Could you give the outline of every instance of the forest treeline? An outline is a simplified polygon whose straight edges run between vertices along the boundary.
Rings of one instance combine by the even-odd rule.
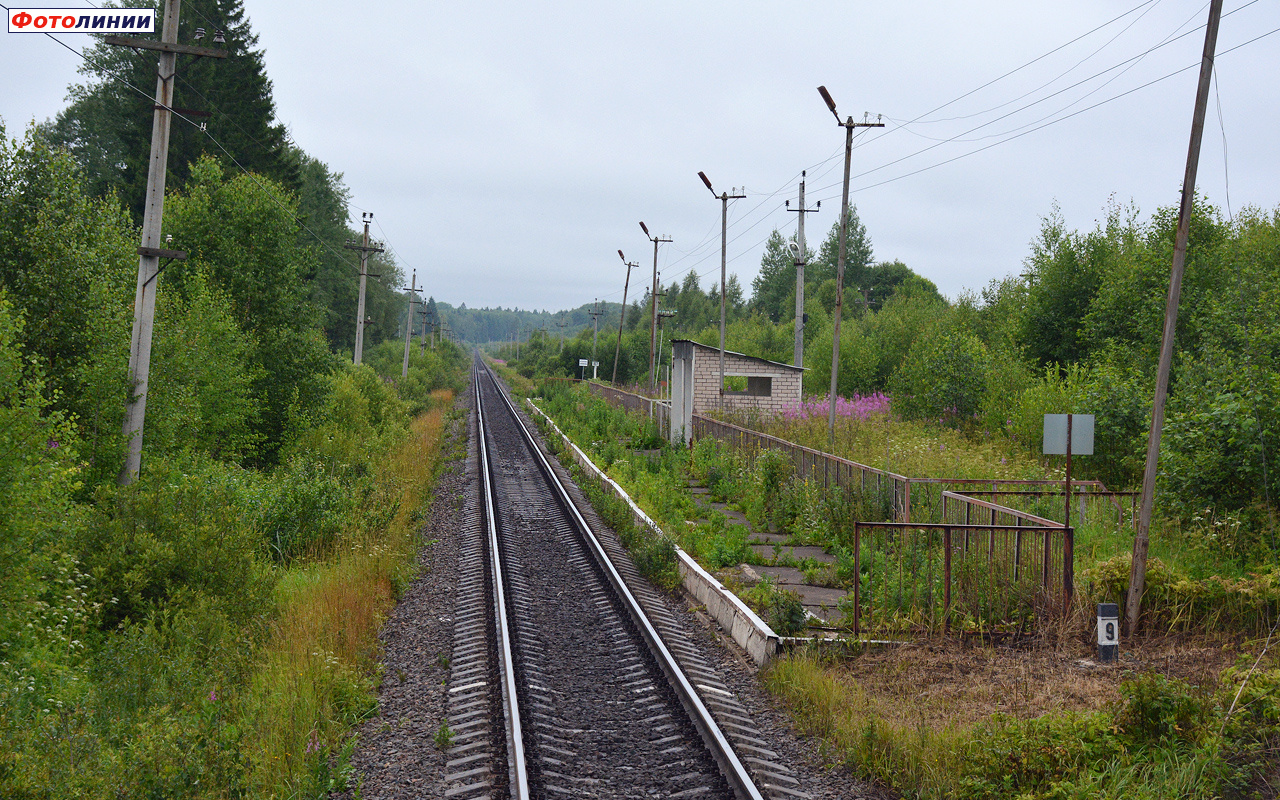
[[[1077,468],[1119,490],[1140,483],[1176,224],[1177,207],[1161,208],[1149,216],[1112,203],[1092,230],[1073,230],[1054,207],[1046,216],[1020,271],[948,302],[931,283],[897,261],[875,262],[868,234],[853,211],[842,323],[838,394],[847,397],[886,391],[898,415],[962,428],[976,435],[1009,435],[1038,452],[1043,413],[1093,413],[1097,421],[1095,456],[1077,461]],[[1280,498],[1275,481],[1280,471],[1280,210],[1242,209],[1230,215],[1199,197],[1194,207],[1161,463],[1162,504],[1174,515],[1222,518],[1253,531],[1272,531]],[[795,270],[784,236],[776,231],[769,239],[751,298],[730,295],[726,343],[729,349],[791,364],[794,344]],[[804,356],[806,395],[826,395],[830,387],[834,294],[835,225],[806,270]],[[663,341],[680,336],[718,347],[719,291],[702,291],[692,271],[667,289],[661,306],[678,312],[664,324]],[[577,359],[590,356],[591,332],[583,331],[564,345],[536,331],[515,366],[525,373],[578,374]],[[618,365],[619,383],[647,383],[649,350],[648,308],[638,304],[629,310]],[[617,329],[613,324],[598,349],[601,378],[612,376]],[[495,351],[512,359],[514,347]],[[659,356],[668,365],[669,346]]]

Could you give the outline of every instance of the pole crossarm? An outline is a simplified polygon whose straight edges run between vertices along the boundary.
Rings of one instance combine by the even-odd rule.
[[[157,51],[168,53],[190,55],[199,57],[226,58],[228,54],[228,50],[188,45],[131,37],[109,35],[104,37],[104,44]]]

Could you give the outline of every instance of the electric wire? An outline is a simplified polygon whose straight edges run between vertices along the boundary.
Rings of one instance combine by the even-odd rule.
[[[1146,2],[1079,37],[1040,57],[1037,61],[1072,44],[1081,40],[1103,28],[1145,6],[1150,6],[1120,31],[1092,52],[1061,73],[1037,87],[1009,100],[984,110],[945,118],[925,120],[921,116],[906,124],[932,124],[969,119],[981,116],[1017,102],[1051,85],[1069,74],[1102,51],[1129,30],[1159,4],[1163,0],[1154,0],[1154,2]],[[1178,29],[1194,20],[1194,15]],[[1007,77],[1014,73],[1010,72],[1001,77]],[[1197,16],[1202,11],[1196,11]],[[933,112],[927,112],[925,116]]]
[[[284,204],[260,181],[256,175],[242,165],[239,160],[210,133],[198,123],[176,110],[169,108],[170,113],[202,133],[247,177],[276,205],[290,215],[299,226],[326,249],[330,251],[358,275],[360,270],[349,259],[347,255],[334,247],[309,228],[297,213]],[[127,87],[154,104],[155,96],[140,89],[117,73],[112,73],[109,67],[97,63],[86,53],[78,50],[45,31],[45,36],[49,38],[87,62],[107,71]],[[9,10],[7,6],[0,5],[0,7]]]
[[[916,151],[892,160],[852,176],[854,179],[863,177],[903,162],[936,149],[948,143],[958,140],[981,129],[1053,98],[1108,73],[1142,59],[1153,52],[1201,30],[1205,25],[1201,25],[1197,27],[1179,34],[1171,34],[1158,44],[1151,47],[1146,50],[1059,90],[960,133],[955,136],[940,140],[933,144]],[[1142,85],[1136,88],[1141,89],[1183,72],[1184,68]],[[1247,4],[1223,16],[1229,16],[1258,1],[1251,0]],[[817,188],[818,192],[828,191],[838,184],[831,184]],[[1023,132],[1030,133],[1046,126],[1039,125]],[[1110,101],[1104,101],[1083,110],[1089,110]],[[1019,133],[1001,141],[1008,141],[1019,137]],[[1130,90],[1115,97],[1122,97],[1136,90]],[[1040,122],[1053,116],[1052,114],[1040,119]],[[1060,119],[1068,119],[1076,114],[1071,114]],[[956,159],[949,159],[941,163],[949,163]],[[1068,106],[1053,113],[1061,113]],[[907,175],[918,174],[917,170]],[[1038,123],[1027,123],[1032,126]],[[1198,66],[1198,62],[1192,66]],[[872,184],[876,186],[883,184]],[[1185,23],[1179,27],[1184,27]]]
[[[1051,120],[1031,129],[1017,133],[1006,138],[927,166],[884,180],[851,189],[851,193],[864,191],[898,181],[936,168],[984,151],[1087,112],[1190,70],[1200,68],[1200,63],[1196,62],[1145,83],[1056,119]],[[1215,60],[1233,51],[1280,32],[1280,27],[1216,54]],[[856,177],[861,177],[877,170],[869,170]]]

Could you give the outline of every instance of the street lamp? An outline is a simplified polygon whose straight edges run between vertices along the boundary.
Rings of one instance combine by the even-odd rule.
[[[838,240],[837,275],[837,290],[834,314],[833,349],[828,420],[828,434],[829,448],[834,450],[834,429],[837,385],[839,366],[840,335],[844,285],[843,287],[848,227],[850,169],[853,131],[858,127],[884,127],[883,123],[865,121],[858,124],[851,116],[842,122],[834,101],[825,86],[819,86],[818,91],[839,125],[846,129],[846,136],[841,216]]]
[[[714,197],[720,200],[722,204],[722,248],[720,294],[720,324],[719,357],[719,396],[720,406],[723,407],[726,310],[727,227],[727,203],[729,199],[742,199],[746,195],[737,193],[731,194],[726,192],[716,195],[711,183],[703,171],[699,171],[698,175]]]

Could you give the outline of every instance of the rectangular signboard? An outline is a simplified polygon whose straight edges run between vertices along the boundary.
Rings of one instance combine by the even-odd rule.
[[[1067,451],[1067,414],[1045,414],[1044,419],[1043,453],[1066,455]],[[1094,451],[1094,429],[1095,417],[1091,414],[1073,414],[1071,422],[1071,455],[1092,455]]]
[[[589,360],[584,358],[578,360],[578,366],[585,367],[589,365]]]

